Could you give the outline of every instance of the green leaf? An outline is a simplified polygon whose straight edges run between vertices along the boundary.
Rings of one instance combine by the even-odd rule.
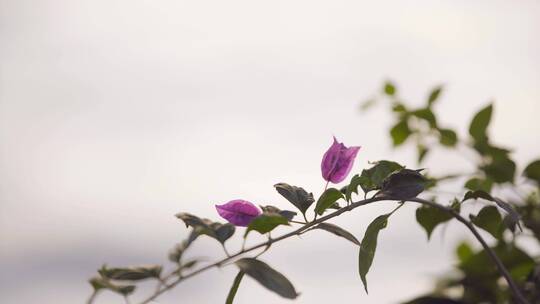
[[[351,178],[351,179],[350,183],[346,186],[345,191],[345,197],[348,202],[352,202],[352,193],[358,194],[358,187],[362,184],[363,180],[364,179],[357,174]]]
[[[391,128],[390,133],[391,136],[393,140],[393,144],[394,146],[398,146],[404,143],[411,134],[412,133],[410,129],[409,128],[408,123],[406,119],[403,119]]]
[[[360,245],[360,243],[356,238],[356,237],[349,232],[338,226],[333,224],[327,223],[321,223],[316,226],[312,229],[321,229],[329,232],[346,239],[355,244],[356,245]]]
[[[234,298],[236,294],[242,279],[244,275],[244,273],[245,272],[239,271],[234,280],[226,300],[226,304],[233,304]]]
[[[508,215],[504,223],[509,227],[516,225],[521,229],[519,223],[521,216],[515,209],[512,205],[504,201],[499,198],[491,196],[490,194],[486,192],[481,190],[475,191],[468,191],[465,195],[462,201],[463,202],[470,199],[477,199],[481,198],[496,203],[497,206],[504,210]]]
[[[337,189],[333,188],[329,188],[320,196],[316,204],[315,211],[318,215],[322,215],[326,209],[327,209],[336,203],[336,201],[343,198],[343,194]]]
[[[261,234],[265,234],[271,231],[275,228],[280,225],[289,225],[288,219],[281,215],[273,213],[264,213],[259,216],[253,219],[249,224],[244,235],[244,239],[247,236],[249,232],[253,230],[258,232]]]
[[[369,99],[365,101],[360,105],[360,109],[363,111],[365,111],[374,106],[377,102],[377,100],[373,98],[374,99]]]
[[[482,109],[475,115],[470,124],[469,132],[473,139],[478,142],[482,142],[487,141],[487,136],[486,132],[490,122],[492,114],[493,107],[492,103],[486,107]]]
[[[369,169],[364,169],[361,174],[360,185],[365,193],[367,193],[370,191],[377,190],[381,188],[384,180],[391,174],[396,171],[403,169],[404,167],[399,164],[395,162],[384,160],[380,160],[382,161],[375,162],[373,167]]]
[[[516,163],[506,156],[501,156],[499,157],[494,157],[491,162],[491,163],[487,165],[482,167],[487,176],[497,183],[513,182],[516,169]]]
[[[490,233],[494,238],[499,239],[501,238],[503,233],[504,229],[502,225],[502,219],[497,207],[493,206],[487,206],[483,208],[479,212],[477,216],[470,215],[471,222],[478,227]]]
[[[433,207],[424,205],[416,210],[416,220],[424,229],[426,231],[428,240],[429,240],[434,229],[440,224],[448,221],[452,219],[452,215],[438,208]]]
[[[422,162],[427,155],[427,154],[429,151],[429,149],[425,146],[421,144],[417,145],[418,160],[418,164],[422,163]]]
[[[461,263],[465,263],[468,259],[474,255],[473,249],[471,247],[467,242],[461,242],[456,249],[456,254],[460,262]]]
[[[282,210],[274,206],[268,205],[264,206],[260,206],[263,211],[263,212],[272,213],[276,213],[283,216],[289,220],[290,222],[297,214],[297,213],[293,211],[286,210]]]
[[[408,111],[404,104],[399,102],[394,102],[392,106],[392,111],[396,113],[403,114],[407,113]]]
[[[162,270],[162,267],[158,265],[141,266],[120,268],[121,267],[109,268],[104,264],[101,269],[98,271],[101,276],[108,279],[115,280],[120,280],[135,281],[142,280],[150,278],[159,278]]]
[[[274,186],[279,193],[296,207],[304,214],[307,210],[314,202],[313,194],[306,191],[302,188],[294,186],[289,185],[285,183],[279,183]]]
[[[428,100],[428,107],[431,107],[437,99],[438,99],[443,88],[442,86],[435,86],[437,87],[433,88],[429,95]]]
[[[404,200],[416,197],[419,194],[424,191],[427,180],[423,175],[418,172],[422,170],[401,169],[400,171],[397,171],[391,174],[386,178],[384,179],[383,184],[381,190],[381,195]]]
[[[525,252],[520,249],[516,246],[508,246],[502,243],[501,243],[496,246],[491,248],[510,272],[512,275],[512,270],[517,268],[522,269],[528,266],[530,271],[534,266],[534,260]],[[466,274],[477,278],[478,279],[491,276],[500,276],[499,272],[485,250],[481,250],[465,261],[459,264],[459,268],[463,270]],[[525,276],[518,277],[514,276],[512,277],[518,281],[524,281]]]
[[[524,171],[524,175],[528,178],[535,181],[539,184],[540,184],[540,160],[536,160],[532,162],[526,167]]]
[[[135,285],[124,285],[116,284],[111,282],[105,278],[101,277],[94,277],[89,280],[89,282],[92,286],[94,290],[96,292],[102,289],[107,289],[125,296],[129,295],[134,292],[134,291],[136,287]]]
[[[437,127],[437,123],[435,115],[433,113],[430,108],[423,108],[425,109],[420,109],[412,112],[410,113],[420,119],[422,119],[428,122],[431,128],[435,128]]]
[[[229,223],[223,224],[218,223],[214,223],[210,226],[213,228],[215,234],[215,238],[222,244],[224,244],[226,240],[227,240],[234,235],[235,231],[235,226]]]
[[[452,147],[456,145],[457,141],[457,135],[453,130],[447,129],[439,129],[440,139],[440,143],[445,146]]]
[[[291,299],[295,299],[298,295],[293,285],[286,277],[263,262],[252,258],[244,258],[234,262],[240,269],[240,270],[260,283],[261,285],[285,298]]]
[[[493,185],[493,181],[487,178],[486,179],[474,177],[468,180],[465,185],[465,188],[475,191],[476,190],[480,190],[484,191],[488,193],[491,191]]]
[[[433,295],[435,296],[424,296],[414,299],[402,304],[467,304],[464,302],[448,298],[437,295]]]
[[[367,280],[366,276],[372,264],[375,255],[377,244],[378,235],[381,230],[387,227],[388,219],[395,211],[401,207],[401,205],[389,213],[382,215],[374,219],[367,228],[363,238],[360,245],[359,256],[359,273],[365,289],[366,293],[368,293]]]
[[[186,227],[192,227],[193,231],[190,237],[189,243],[196,239],[199,235],[206,235],[217,240],[222,244],[227,240],[234,234],[235,230],[234,225],[228,223],[224,224],[218,222],[214,222],[208,219],[202,219],[194,215],[187,213],[182,212],[177,214],[176,213],[176,217],[182,220],[186,225]]]
[[[396,88],[394,84],[392,82],[388,81],[384,84],[383,92],[384,90],[384,93],[390,96],[394,96],[396,92]]]

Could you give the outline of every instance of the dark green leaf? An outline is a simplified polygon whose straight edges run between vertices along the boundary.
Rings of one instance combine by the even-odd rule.
[[[435,128],[437,127],[437,123],[436,118],[432,111],[428,108],[423,108],[425,109],[420,109],[412,112],[410,113],[420,119],[422,119],[428,122],[431,128]]]
[[[224,224],[218,222],[214,222],[208,219],[202,219],[194,215],[187,213],[176,213],[176,217],[182,220],[188,227],[192,227],[193,231],[187,243],[187,246],[200,235],[206,235],[217,240],[223,244],[234,234],[235,230],[234,225],[228,223]]]
[[[211,228],[214,228],[214,233],[215,231],[216,238],[220,243],[224,244],[226,240],[227,240],[234,235],[235,231],[235,226],[231,224],[227,223],[227,224],[214,223]]]
[[[289,185],[285,183],[279,183],[274,186],[279,193],[296,207],[304,214],[307,210],[315,201],[312,193],[308,193],[302,188],[294,186]]]
[[[287,218],[281,215],[273,213],[264,213],[252,220],[247,227],[246,231],[244,235],[244,239],[248,234],[249,232],[253,230],[263,234],[267,233],[271,231],[275,228],[280,225],[289,225]]]
[[[484,191],[480,190],[476,190],[478,191],[468,191],[465,195],[463,200],[461,201],[463,202],[470,199],[476,199],[480,198],[491,201],[494,201],[493,197],[488,193]]]
[[[134,291],[136,287],[133,285],[125,285],[115,284],[104,278],[100,277],[95,277],[89,280],[89,281],[95,291],[98,291],[102,289],[107,289],[112,291],[123,295],[126,296],[134,292]]]
[[[344,238],[348,240],[357,245],[360,245],[360,243],[351,233],[336,225],[328,223],[321,223],[316,226],[312,229],[321,229],[329,232]]]
[[[487,192],[488,194],[491,190],[493,183],[490,179],[475,178],[471,178],[466,182],[465,186],[467,189],[475,191],[476,190],[481,190]]]
[[[459,301],[444,297],[438,296],[423,296],[407,302],[402,304],[466,304],[466,302]]]
[[[533,180],[540,184],[540,160],[537,160],[532,162],[525,168],[524,173],[524,175],[528,178]]]
[[[349,184],[349,185],[346,186],[345,197],[348,202],[351,202],[352,200],[352,193],[358,194],[358,187],[362,184],[363,178],[357,174],[353,176]]]
[[[486,231],[490,233],[494,238],[499,239],[501,238],[504,229],[502,225],[502,219],[497,207],[493,206],[486,206],[480,210],[477,216],[471,215],[470,216],[472,223]]]
[[[286,210],[282,210],[274,206],[268,205],[266,206],[260,206],[263,211],[263,212],[272,213],[276,213],[281,215],[288,219],[290,222],[297,214],[297,213],[293,211]]]
[[[377,190],[381,188],[384,180],[392,173],[399,170],[405,168],[398,163],[390,161],[382,160],[375,163],[373,167],[369,169],[364,169],[361,174],[360,185],[365,193],[373,190]]]
[[[504,244],[500,244],[492,248],[496,255],[512,274],[512,269],[518,268],[522,269],[526,267],[530,269],[534,268],[534,260],[526,253],[516,246],[507,246]],[[479,278],[490,276],[499,276],[497,268],[488,255],[485,250],[480,250],[464,262],[460,263],[459,267],[468,275],[469,275]],[[519,281],[523,281],[525,277],[515,277],[513,278]]]
[[[469,131],[470,134],[476,142],[483,142],[487,141],[487,136],[486,131],[491,119],[493,107],[491,104],[486,107],[482,109],[475,115],[470,124]]]
[[[184,263],[180,266],[180,270],[189,269],[193,267],[201,261],[197,260],[193,259],[194,260],[190,260]]]
[[[406,119],[400,121],[390,129],[390,134],[393,140],[393,144],[394,146],[398,146],[404,143],[411,134],[411,130],[410,130]]]
[[[382,215],[373,220],[367,228],[363,238],[360,245],[359,256],[359,273],[365,289],[366,293],[368,292],[367,281],[367,274],[371,266],[375,255],[377,244],[378,235],[381,230],[387,227],[388,219],[399,207],[387,214]]]
[[[298,295],[294,287],[287,278],[263,262],[252,258],[244,258],[234,262],[240,269],[243,272],[257,281],[266,288],[278,294],[283,297],[290,299],[295,299]]]
[[[162,267],[158,265],[141,266],[120,268],[121,267],[109,268],[104,264],[101,269],[98,271],[102,277],[113,280],[121,280],[136,281],[151,278],[159,278],[162,270]]]
[[[482,168],[486,174],[494,181],[497,183],[513,182],[516,169],[516,163],[506,156],[494,158],[491,163],[483,167]]]
[[[239,271],[234,280],[226,300],[226,304],[233,304],[234,298],[236,294],[242,279],[244,275],[244,273],[245,272]]]
[[[440,142],[441,144],[446,146],[451,147],[455,146],[457,142],[457,135],[453,130],[447,129],[439,129],[440,137]]]
[[[506,221],[507,226],[515,225],[519,226],[519,222],[521,218],[521,216],[515,209],[512,205],[496,197],[491,196],[490,194],[484,191],[478,190],[476,191],[469,191],[466,193],[462,202],[471,199],[476,199],[481,198],[490,201],[495,202],[497,206],[506,211],[509,217]]]
[[[434,88],[433,89],[430,93],[428,99],[428,107],[431,107],[433,104],[439,97],[442,90],[442,86],[438,86]]]
[[[388,80],[385,84],[383,89],[384,93],[390,96],[394,96],[396,92],[396,88],[394,84],[389,81]]]
[[[432,233],[435,228],[440,224],[448,221],[452,219],[452,215],[438,208],[433,207],[424,205],[416,210],[416,219],[419,224],[424,228],[427,234],[428,240],[429,240]]]
[[[428,239],[429,240],[432,233],[435,228],[440,224],[448,221],[453,217],[448,213],[438,208],[427,206],[422,206],[416,210],[416,220],[426,231]]]
[[[424,190],[425,184],[427,180],[419,172],[420,170],[401,169],[401,170],[393,173],[388,176],[383,182],[381,190],[381,195],[404,200],[416,197],[419,194]]]
[[[326,209],[327,209],[336,203],[336,201],[343,198],[343,196],[341,192],[337,189],[333,188],[329,188],[320,196],[316,204],[315,211],[317,214],[322,215]]]

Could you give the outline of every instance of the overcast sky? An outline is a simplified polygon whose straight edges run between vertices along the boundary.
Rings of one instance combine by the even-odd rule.
[[[443,83],[446,89],[436,109],[442,122],[465,134],[473,112],[494,100],[495,110],[491,131],[497,142],[515,148],[520,168],[540,153],[538,118],[540,111],[540,2],[531,1],[242,1],[0,0],[0,270],[0,302],[72,304],[83,302],[92,291],[86,281],[103,262],[115,265],[166,262],[166,252],[188,232],[173,216],[176,212],[187,211],[218,220],[213,205],[237,198],[291,208],[271,187],[279,181],[302,186],[318,195],[325,185],[320,175],[320,159],[335,135],[348,145],[362,145],[353,171],[358,172],[370,162],[388,157],[414,168],[413,149],[391,150],[387,132],[392,120],[386,108],[363,114],[358,111],[360,102],[378,93],[384,79],[394,79],[402,97],[414,105],[423,104],[429,87]],[[357,249],[347,242],[317,231],[276,245],[262,259],[288,276],[302,294],[294,303],[326,303],[340,299],[339,303],[395,303],[429,290],[435,277],[451,269],[453,246],[467,235],[459,224],[436,230],[431,243],[414,221],[415,206],[407,206],[394,215],[387,229],[381,234],[377,257],[369,275],[370,295],[364,293],[357,271]],[[223,303],[236,271],[230,267],[197,277],[159,299],[158,303]],[[361,238],[369,221],[394,206],[389,202],[359,210],[335,220]],[[246,279],[238,293],[238,303],[289,303]],[[435,173],[471,168],[469,163],[440,151],[429,157],[427,167]],[[219,247],[210,240],[201,240],[190,252],[191,256],[220,257]],[[117,296],[104,293],[100,303],[122,303]]]

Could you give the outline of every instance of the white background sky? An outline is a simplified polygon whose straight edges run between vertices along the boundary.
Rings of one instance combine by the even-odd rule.
[[[347,144],[363,146],[353,170],[359,172],[368,162],[388,157],[414,167],[412,149],[391,150],[387,132],[391,118],[383,107],[362,115],[358,110],[359,102],[378,92],[383,79],[392,78],[399,84],[400,94],[412,104],[423,104],[429,87],[443,83],[447,88],[436,109],[443,123],[465,133],[472,113],[493,99],[496,103],[492,131],[497,141],[515,149],[520,168],[540,152],[538,117],[540,110],[540,4],[536,1],[312,1],[54,1],[0,0],[0,270],[0,298],[2,303],[81,303],[92,292],[86,281],[104,261],[112,265],[165,262],[167,251],[186,235],[186,230],[172,215],[182,210],[217,219],[213,205],[237,198],[289,207],[271,186],[282,181],[300,185],[319,195],[324,185],[320,172],[320,159],[335,135]],[[365,296],[357,272],[357,250],[348,243],[320,231],[276,245],[263,259],[288,276],[302,294],[295,303],[327,303],[338,298],[340,303],[395,303],[430,289],[433,278],[450,269],[453,244],[466,236],[463,227],[449,225],[444,235],[439,228],[430,243],[415,222],[413,205],[397,212],[382,236],[375,261],[369,276],[370,294]],[[160,299],[158,303],[222,303],[236,271],[231,267],[201,275]],[[334,221],[361,237],[372,218],[393,207],[387,203],[364,208]],[[246,279],[238,292],[238,303],[289,303]],[[428,159],[428,167],[435,173],[469,168],[467,161],[438,152]],[[204,240],[192,248],[191,254],[213,258],[221,254],[213,241]],[[104,294],[99,303],[121,303],[119,297]]]

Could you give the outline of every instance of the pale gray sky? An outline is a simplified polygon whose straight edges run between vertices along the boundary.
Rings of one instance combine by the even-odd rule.
[[[414,166],[412,150],[391,151],[387,131],[391,118],[382,107],[364,115],[358,112],[359,102],[373,95],[386,77],[396,80],[404,97],[417,104],[423,102],[428,88],[441,82],[447,86],[437,110],[443,122],[465,133],[472,112],[494,99],[496,110],[492,130],[498,141],[514,148],[520,165],[540,154],[538,115],[540,111],[540,4],[536,1],[182,1],[58,0],[52,1],[0,0],[0,269],[0,298],[2,303],[81,303],[91,291],[86,281],[101,264],[165,262],[167,251],[187,233],[172,215],[182,210],[217,219],[213,205],[237,198],[289,207],[271,186],[284,180],[320,194],[324,184],[320,176],[320,159],[335,135],[349,145],[362,145],[354,171],[359,171],[371,161],[387,157]],[[443,240],[439,229],[430,243],[425,243],[425,234],[415,223],[413,205],[398,212],[380,238],[380,246],[369,278],[370,294],[365,296],[357,271],[357,250],[346,242],[320,232],[277,245],[263,259],[287,275],[303,295],[294,303],[326,303],[339,297],[341,303],[395,303],[430,289],[433,277],[449,270],[454,242],[465,237],[462,227],[449,225]],[[232,267],[200,276],[160,299],[158,303],[222,303],[236,271]],[[373,217],[392,207],[388,204],[364,208],[335,221],[360,237]],[[238,303],[289,303],[246,279],[238,292]],[[442,151],[428,160],[428,167],[437,172],[469,167],[461,158],[452,159]],[[210,239],[195,246],[190,254],[212,257],[219,248]],[[103,295],[101,303],[121,303],[115,295]]]

